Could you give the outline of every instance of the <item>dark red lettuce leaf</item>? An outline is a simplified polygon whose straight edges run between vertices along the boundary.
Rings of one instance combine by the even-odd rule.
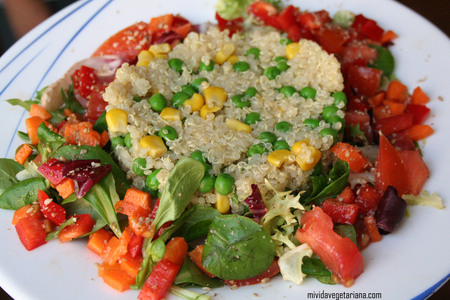
[[[263,201],[262,196],[258,187],[255,183],[251,185],[252,190],[252,194],[245,199],[244,202],[248,205],[250,213],[252,213],[253,214],[255,218],[260,219],[266,214],[268,210]]]
[[[384,233],[391,233],[394,229],[400,222],[404,216],[406,211],[407,204],[405,200],[398,196],[396,188],[392,186],[388,186],[385,191],[379,203],[375,217],[376,219],[376,226]]]

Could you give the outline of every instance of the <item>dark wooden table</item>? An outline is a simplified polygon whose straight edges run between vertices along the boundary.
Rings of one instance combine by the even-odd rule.
[[[424,17],[430,21],[446,34],[450,38],[450,23],[449,19],[450,15],[450,0],[430,0],[426,1],[420,0],[397,0],[401,3],[417,12]],[[427,299],[433,300],[450,299],[450,282],[447,282],[444,286],[440,288],[437,292]],[[6,300],[13,299],[1,289],[0,290],[0,300]]]

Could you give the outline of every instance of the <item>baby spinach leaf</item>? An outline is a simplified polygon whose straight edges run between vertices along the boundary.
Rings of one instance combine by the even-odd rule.
[[[204,175],[204,167],[202,163],[194,159],[186,157],[184,157],[178,161],[170,174],[161,196],[158,210],[153,223],[155,226],[156,230],[166,222],[176,220],[183,212],[191,200],[194,193],[197,190]]]
[[[43,123],[41,123],[38,128],[37,135],[40,142],[38,145],[38,151],[41,155],[41,159],[44,164],[52,154],[65,143],[66,140],[61,136],[57,134],[52,131]]]
[[[88,236],[89,234],[94,232],[104,227],[107,223],[94,207],[87,201],[83,198],[77,199],[73,193],[73,197],[69,197],[62,202],[62,204],[68,216],[83,214],[89,214],[95,222],[94,227],[91,232],[84,235],[84,236]],[[67,201],[69,198],[74,201]]]
[[[333,229],[334,231],[342,237],[348,237],[357,247],[356,232],[356,231],[353,225],[341,224],[336,224]]]
[[[328,270],[320,259],[312,257],[312,258],[306,256],[303,258],[302,271],[303,273],[309,276],[314,277],[320,281],[321,282],[327,284],[335,284],[331,277],[332,276],[332,272]]]
[[[182,266],[179,272],[176,277],[174,282],[176,285],[187,286],[195,286],[216,288],[224,285],[223,281],[217,278],[212,278],[208,276],[195,265],[192,260],[186,257]]]
[[[377,50],[378,54],[378,58],[370,65],[369,66],[383,71],[383,75],[389,77],[393,72],[395,67],[395,63],[394,58],[390,50],[384,47],[377,45],[370,45],[371,48],[375,48]]]
[[[17,135],[23,142],[27,143],[31,143],[30,139],[27,133],[26,133],[22,131],[17,131]]]
[[[245,279],[253,277],[260,274],[268,268],[274,259],[275,251],[275,246],[268,232],[259,224],[249,218],[237,215],[223,215],[215,218],[211,225],[205,244],[202,257],[202,265],[211,273],[222,279]]]
[[[57,159],[65,158],[69,160],[90,159],[100,159],[102,165],[110,164],[112,167],[112,172],[114,176],[116,188],[120,198],[122,199],[125,195],[126,191],[130,186],[130,183],[125,174],[111,156],[107,153],[99,146],[95,147],[86,145],[79,146],[75,145],[67,145],[58,149],[52,156]]]
[[[4,158],[0,158],[0,194],[1,194],[7,189],[17,183],[18,183],[18,181],[15,177],[17,173],[23,170],[25,168],[20,164],[15,161],[16,160]]]
[[[47,235],[46,240],[47,241],[49,241],[58,238],[59,235],[62,230],[67,226],[75,224],[75,218],[68,218],[68,219],[58,226],[57,230],[51,232]]]
[[[221,215],[217,210],[211,207],[206,207],[199,205],[195,205],[191,208],[192,212],[187,217],[182,227],[173,234],[177,236],[182,236],[188,242],[190,242],[207,235],[210,226],[212,222],[216,217]]]
[[[27,204],[37,201],[38,190],[46,190],[47,187],[43,178],[29,178],[7,188],[0,196],[0,208],[7,209],[16,210]]]
[[[85,108],[83,108],[76,98],[73,91],[73,85],[72,83],[66,93],[62,88],[61,91],[62,99],[65,104],[65,107],[74,112],[83,115],[85,111]]]
[[[40,101],[34,100],[23,100],[16,98],[11,99],[5,100],[9,103],[14,106],[20,106],[24,108],[28,111],[30,111],[32,103],[33,104],[40,104]]]
[[[99,117],[96,121],[93,127],[93,129],[100,133],[101,133],[109,128],[108,127],[106,121],[106,109]]]

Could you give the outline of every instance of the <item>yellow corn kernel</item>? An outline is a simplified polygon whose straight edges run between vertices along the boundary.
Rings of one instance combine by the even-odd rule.
[[[215,58],[215,63],[221,65],[234,53],[235,49],[235,47],[231,44],[224,44],[221,49],[217,54]]]
[[[161,137],[153,135],[143,137],[140,141],[140,146],[145,149],[147,149],[147,154],[153,158],[157,158],[160,157],[166,153],[167,149]]]
[[[221,108],[222,108],[227,99],[227,95],[226,91],[222,88],[214,86],[210,86],[203,90],[203,95],[205,103],[211,106],[217,106]]]
[[[206,104],[202,106],[200,110],[200,116],[205,119],[206,119],[206,116],[210,113],[214,113],[220,110],[222,107],[215,106],[213,105],[211,106],[207,104]]]
[[[239,58],[237,56],[233,55],[231,55],[227,60],[229,63],[233,65],[234,64],[239,61]]]
[[[289,150],[283,149],[279,149],[270,153],[267,158],[268,162],[278,168],[280,168],[282,164],[289,162],[294,160],[294,155]]]
[[[220,213],[225,214],[230,211],[230,206],[229,199],[228,195],[222,195],[216,192],[215,194],[216,198],[215,207]]]
[[[150,45],[149,51],[153,53],[156,57],[156,54],[166,54],[170,52],[171,51],[171,47],[170,44],[166,43],[163,43],[159,44],[155,44],[151,46]]]
[[[155,53],[155,58],[160,59],[166,59],[168,58],[167,54],[161,53],[157,53],[156,55]]]
[[[232,118],[228,118],[225,123],[228,128],[237,131],[244,131],[248,133],[251,133],[252,131],[252,127],[244,123]]]
[[[154,54],[147,50],[142,50],[138,55],[138,60],[136,64],[138,66],[148,66],[149,63],[155,58]]]
[[[321,153],[319,150],[312,146],[307,145],[303,145],[299,154],[296,155],[295,159],[300,168],[304,171],[308,171],[314,168],[318,162],[319,162],[321,157]]]
[[[184,102],[183,105],[186,106],[190,106],[192,111],[199,111],[202,107],[204,105],[204,101],[203,96],[197,93],[194,93],[192,97]]]
[[[302,140],[293,144],[292,148],[291,146],[291,151],[294,155],[298,155],[300,153],[303,146],[303,145],[308,146],[310,145],[308,140]]]
[[[119,133],[126,133],[128,132],[127,128],[128,120],[128,114],[125,110],[119,109],[112,109],[106,113],[106,120],[108,128],[110,132]]]
[[[177,109],[170,107],[166,107],[161,111],[160,116],[161,118],[167,121],[172,120],[172,121],[181,120],[182,116],[181,111]]]
[[[291,43],[286,46],[286,58],[290,60],[296,56],[300,50],[300,44],[298,43]]]

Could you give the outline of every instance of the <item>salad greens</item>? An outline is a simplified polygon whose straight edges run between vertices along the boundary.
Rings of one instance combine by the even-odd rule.
[[[47,190],[48,186],[43,178],[30,178],[19,182],[11,186],[4,191],[0,196],[0,208],[3,209],[17,210],[18,209],[25,205],[30,204],[36,201],[39,190]]]
[[[0,195],[8,188],[18,183],[20,181],[16,179],[16,174],[25,169],[24,168],[24,167],[12,159],[0,158]]]

